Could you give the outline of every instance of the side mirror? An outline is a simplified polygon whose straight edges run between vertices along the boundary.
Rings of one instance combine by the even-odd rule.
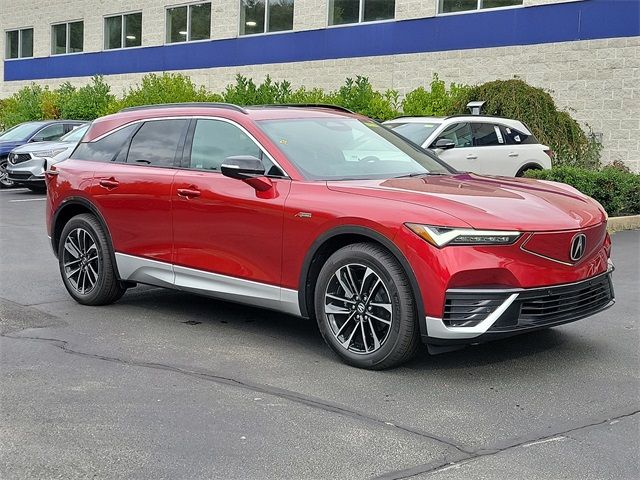
[[[443,138],[441,138],[435,142],[432,147],[433,148],[445,150],[454,148],[455,147],[455,143],[449,139]]]
[[[236,179],[242,180],[265,175],[265,170],[263,164],[259,159],[253,156],[244,155],[242,156],[232,156],[225,159],[221,166],[221,173],[225,176]]]

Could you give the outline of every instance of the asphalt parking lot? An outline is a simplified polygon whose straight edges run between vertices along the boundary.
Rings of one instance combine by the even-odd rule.
[[[309,479],[424,478],[447,479],[640,479],[640,357],[639,352],[640,232],[621,232],[614,235],[615,288],[618,302],[611,310],[574,324],[433,357],[424,352],[403,368],[381,372],[362,371],[342,364],[323,343],[314,323],[279,314],[151,287],[131,289],[117,304],[105,307],[83,307],[72,301],[64,289],[44,230],[44,196],[20,190],[0,191],[0,478]]]

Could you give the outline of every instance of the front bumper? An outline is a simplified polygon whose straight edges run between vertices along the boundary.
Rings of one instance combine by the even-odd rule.
[[[478,343],[525,332],[571,322],[590,316],[614,305],[615,299],[611,276],[614,267],[610,262],[607,272],[578,282],[547,287],[506,289],[452,289],[447,291],[443,318],[426,317],[428,342],[435,344]]]

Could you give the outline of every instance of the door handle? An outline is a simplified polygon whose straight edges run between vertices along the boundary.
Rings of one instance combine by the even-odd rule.
[[[193,187],[189,188],[179,188],[176,190],[179,197],[180,196],[188,199],[191,198],[195,198],[199,196],[200,196],[201,192]]]
[[[510,157],[518,157],[519,155],[519,154],[515,152],[511,152],[507,155]]]
[[[466,159],[471,160],[477,159],[478,158],[477,155],[472,154],[468,154],[466,157]]]
[[[112,177],[108,179],[102,179],[99,181],[99,185],[109,190],[113,189],[119,186],[119,182]]]

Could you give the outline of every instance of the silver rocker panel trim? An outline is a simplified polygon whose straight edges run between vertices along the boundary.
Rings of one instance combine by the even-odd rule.
[[[190,292],[231,301],[276,310],[297,316],[301,316],[298,300],[298,291],[267,284],[175,265],[168,263],[115,252],[115,256],[119,273],[122,280],[131,281]]]

